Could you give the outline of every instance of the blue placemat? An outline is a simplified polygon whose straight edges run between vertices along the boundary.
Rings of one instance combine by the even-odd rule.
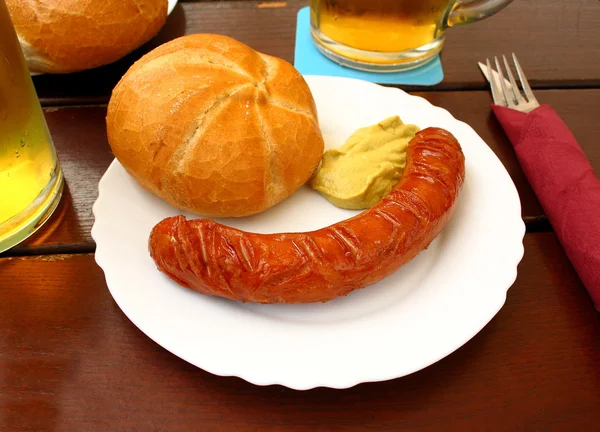
[[[295,58],[294,65],[303,75],[318,75],[335,76],[355,78],[383,84],[428,85],[435,85],[443,80],[443,71],[439,56],[421,67],[402,72],[392,73],[375,73],[355,70],[341,66],[322,55],[313,44],[310,33],[310,12],[309,7],[304,7],[298,12],[296,34]]]

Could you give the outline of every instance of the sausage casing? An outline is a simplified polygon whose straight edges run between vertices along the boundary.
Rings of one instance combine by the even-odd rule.
[[[181,285],[205,294],[246,302],[273,303],[297,303],[324,302],[379,281],[395,271],[422,251],[436,238],[450,218],[464,180],[465,170],[464,156],[457,140],[446,129],[428,128],[417,133],[408,146],[406,167],[398,183],[384,199],[369,209],[354,217],[313,232],[270,234],[249,233],[217,223],[209,219],[186,220],[184,216],[167,217],[153,228],[149,241],[149,250],[159,269]]]

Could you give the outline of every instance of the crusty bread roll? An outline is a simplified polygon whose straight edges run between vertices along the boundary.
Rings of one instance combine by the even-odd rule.
[[[206,34],[198,34],[175,39],[150,52],[133,65],[114,89],[108,106],[107,131],[110,145],[115,155],[128,172],[144,187],[176,207],[202,215],[223,217],[251,215],[267,209],[290,195],[309,179],[319,164],[323,151],[323,141],[319,127],[314,100],[304,79],[290,64],[280,59],[262,54],[229,37]]]
[[[68,73],[93,68],[116,61],[135,49],[157,34],[166,21],[168,0],[5,0],[31,72]]]

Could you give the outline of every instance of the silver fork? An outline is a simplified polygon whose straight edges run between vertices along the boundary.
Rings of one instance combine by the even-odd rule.
[[[493,100],[495,104],[514,109],[523,112],[529,112],[540,106],[533,93],[515,54],[512,53],[513,60],[525,97],[520,92],[510,68],[506,57],[502,55],[510,86],[506,82],[498,57],[494,57],[497,73],[492,68],[490,64],[490,60],[486,58],[486,65],[488,70]],[[496,81],[499,77],[500,84]]]

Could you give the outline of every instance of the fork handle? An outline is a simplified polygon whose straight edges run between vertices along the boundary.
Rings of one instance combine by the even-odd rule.
[[[525,174],[547,215],[566,253],[592,298],[598,310],[600,310],[600,181],[596,176],[588,159],[568,127],[550,106],[543,105],[527,114],[492,104],[492,109],[513,145]]]
[[[486,18],[498,12],[510,4],[514,0],[472,0],[470,1],[458,0],[455,1],[449,14],[446,24],[447,27],[453,27],[459,25],[466,24]]]

